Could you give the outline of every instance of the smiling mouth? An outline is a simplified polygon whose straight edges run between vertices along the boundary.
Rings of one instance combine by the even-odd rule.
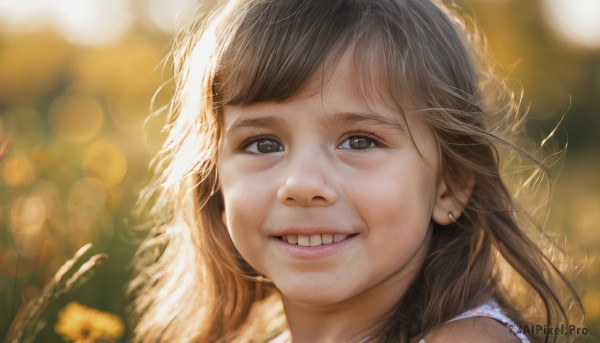
[[[289,244],[310,247],[335,244],[355,235],[355,234],[350,235],[340,234],[323,234],[301,235],[287,234],[289,235],[278,236],[279,239],[288,243]]]

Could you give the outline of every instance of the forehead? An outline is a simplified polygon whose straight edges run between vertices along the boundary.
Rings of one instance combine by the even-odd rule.
[[[385,106],[397,111],[402,107],[401,100],[394,97],[392,90],[388,87],[382,71],[371,65],[354,50],[347,50],[339,59],[326,61],[320,69],[316,73],[310,77],[308,81],[296,96],[310,96],[320,92],[323,97],[329,96],[340,97],[348,97],[343,101],[349,101],[353,103],[362,103],[373,106]]]

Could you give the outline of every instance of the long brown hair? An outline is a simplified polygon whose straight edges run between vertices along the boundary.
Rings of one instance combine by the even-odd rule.
[[[264,342],[285,328],[285,320],[276,288],[257,274],[237,252],[220,218],[224,207],[218,187],[216,163],[222,128],[222,106],[286,100],[299,92],[315,74],[325,78],[344,53],[351,52],[357,71],[356,78],[366,99],[392,98],[400,115],[407,111],[420,112],[434,130],[440,153],[442,176],[454,191],[473,183],[472,194],[459,221],[450,227],[434,227],[431,249],[418,278],[390,315],[382,320],[377,338],[384,343],[417,339],[453,317],[493,297],[517,323],[541,322],[550,327],[569,322],[569,305],[582,306],[569,283],[537,244],[545,235],[526,233],[526,227],[538,228],[512,197],[500,173],[500,149],[530,161],[543,176],[546,168],[531,155],[509,141],[515,120],[520,121],[517,103],[494,77],[484,55],[474,48],[482,39],[455,13],[437,2],[424,0],[231,0],[208,6],[194,26],[179,37],[173,54],[176,93],[169,107],[168,136],[155,161],[155,181],[143,192],[139,207],[147,210],[153,229],[137,254],[137,276],[130,286],[136,297],[132,305],[138,320],[134,335],[137,341]],[[525,311],[533,305],[542,311]],[[526,293],[514,292],[515,284]]]

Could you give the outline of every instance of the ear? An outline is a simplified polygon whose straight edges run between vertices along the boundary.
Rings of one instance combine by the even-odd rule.
[[[474,177],[471,176],[460,181],[463,182],[458,183],[456,188],[451,191],[445,178],[441,177],[437,187],[435,203],[432,215],[432,219],[438,224],[444,226],[450,225],[454,222],[450,217],[449,212],[457,221],[461,215],[470,197],[475,183]]]

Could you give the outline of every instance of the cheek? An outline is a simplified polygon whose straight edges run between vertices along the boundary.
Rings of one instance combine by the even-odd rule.
[[[237,236],[248,234],[252,227],[257,226],[260,221],[259,213],[264,212],[261,208],[263,205],[259,199],[261,199],[260,195],[258,195],[250,190],[240,187],[223,191],[225,209],[223,217],[225,225],[226,225],[234,241]]]
[[[364,215],[374,219],[383,220],[394,218],[398,223],[419,222],[430,222],[435,200],[435,178],[428,168],[423,168],[417,164],[412,164],[408,168],[403,165],[393,166],[390,172],[380,173],[375,177],[362,179],[363,181],[352,186],[348,193],[352,193],[352,201],[356,208],[363,208]]]
[[[351,201],[362,220],[367,226],[369,238],[367,242],[372,245],[372,250],[383,259],[387,259],[386,254],[393,252],[402,256],[407,255],[412,255],[411,251],[419,247],[429,231],[435,199],[435,178],[431,169],[416,162],[420,160],[416,160],[412,163],[398,163],[391,165],[386,173],[378,173],[376,178],[365,180],[351,189]]]
[[[396,270],[400,268],[418,268],[420,264],[417,260],[422,260],[423,256],[414,259],[417,253],[427,251],[428,233],[431,227],[434,198],[430,195],[433,189],[428,181],[421,179],[411,179],[410,182],[404,178],[395,178],[396,182],[377,183],[373,184],[369,193],[368,206],[363,206],[360,214],[368,229],[366,241],[373,258],[379,262],[373,268],[381,270]]]
[[[260,250],[261,239],[266,235],[262,230],[265,218],[270,208],[269,199],[273,197],[263,183],[254,180],[250,180],[238,174],[223,175],[221,186],[221,191],[223,195],[224,205],[225,210],[222,216],[223,221],[235,246],[244,258],[253,266],[255,252]]]
[[[259,251],[256,241],[256,230],[252,229],[260,224],[254,215],[253,206],[248,204],[233,193],[227,193],[224,196],[225,210],[222,217],[230,237],[236,249],[247,262],[256,269],[256,261],[254,252]]]

